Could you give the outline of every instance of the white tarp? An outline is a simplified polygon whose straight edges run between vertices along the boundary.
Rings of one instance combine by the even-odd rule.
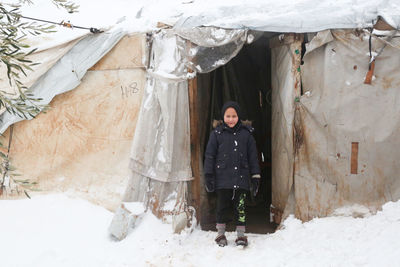
[[[399,74],[400,64],[400,50],[388,45],[376,59],[374,74],[371,85],[364,84],[369,62],[369,35],[351,30],[338,30],[317,35],[310,45],[314,49],[305,55],[302,70],[303,89],[304,93],[300,101],[301,126],[303,134],[303,143],[299,149],[295,172],[295,193],[296,217],[307,220],[317,216],[325,216],[339,206],[357,203],[367,206],[374,211],[385,202],[400,199],[399,163],[400,151],[400,120],[398,114],[400,114],[400,78]],[[372,54],[376,54],[385,43],[372,37]],[[352,142],[358,143],[358,151],[352,155]],[[351,173],[351,163],[354,158],[356,171]],[[314,43],[320,43],[319,47]]]
[[[223,5],[217,2],[215,4],[211,3],[207,9],[188,16],[183,14],[181,18],[175,25],[176,28],[186,28],[188,29],[200,26],[211,26],[225,28],[245,28],[262,31],[281,32],[295,32],[300,33],[311,32],[315,32],[327,29],[354,28],[363,28],[372,26],[372,23],[380,16],[392,26],[396,28],[400,27],[400,6],[398,0],[367,0],[362,2],[354,0],[330,1],[318,1],[306,0],[294,2],[287,0],[285,1],[249,1],[238,3],[233,2],[227,5]]]
[[[197,26],[212,26],[224,28],[249,29],[278,32],[315,32],[327,29],[342,28],[360,28],[369,26],[380,16],[391,25],[396,28],[400,25],[400,8],[398,0],[338,0],[332,1],[310,0],[246,0],[184,0],[180,1],[172,0],[137,0],[133,1],[117,0],[112,1],[113,8],[111,10],[109,1],[101,0],[87,0],[79,2],[79,13],[67,14],[63,9],[57,9],[49,0],[35,0],[33,5],[26,5],[22,12],[27,16],[36,17],[43,11],[47,20],[58,21],[65,20],[81,26],[102,28],[109,26],[119,20],[126,20],[120,23],[130,32],[146,32],[156,28],[159,21],[169,25],[191,29]]]
[[[117,29],[112,31],[99,34],[94,34],[88,35],[83,39],[81,40],[53,65],[50,69],[34,82],[30,88],[35,98],[42,98],[39,104],[47,104],[57,95],[73,89],[79,85],[82,78],[88,69],[92,66],[106,54],[124,35],[124,31],[120,29]],[[10,125],[23,119],[15,115],[5,112],[0,117],[0,133],[3,133]]]

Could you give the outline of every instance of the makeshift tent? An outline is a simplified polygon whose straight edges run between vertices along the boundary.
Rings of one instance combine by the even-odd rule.
[[[204,191],[202,168],[203,150],[215,113],[216,107],[209,102],[211,92],[201,89],[210,85],[210,79],[201,79],[201,73],[209,73],[229,63],[245,46],[263,38],[268,42],[270,78],[270,155],[264,155],[271,158],[271,209],[274,221],[278,223],[290,213],[303,220],[329,215],[335,208],[357,203],[375,210],[387,201],[400,199],[400,193],[395,160],[399,154],[399,122],[396,115],[398,98],[398,32],[400,21],[398,7],[394,1],[385,1],[385,6],[370,2],[357,9],[345,8],[345,12],[334,13],[325,7],[318,14],[305,10],[300,21],[294,21],[291,13],[264,15],[271,7],[249,8],[258,16],[242,18],[243,6],[225,7],[195,16],[184,16],[171,27],[167,25],[148,33],[146,50],[143,36],[125,52],[112,60],[112,67],[94,67],[83,77],[83,83],[76,89],[55,99],[53,109],[32,121],[16,124],[14,133],[17,137],[11,153],[17,169],[22,170],[24,178],[46,177],[54,190],[60,182],[81,177],[75,188],[105,201],[104,187],[110,189],[109,207],[115,209],[118,196],[122,198],[122,203],[118,208],[110,229],[113,235],[120,239],[125,237],[134,218],[138,213],[132,202],[141,203],[159,217],[172,223],[177,232],[195,217],[204,220],[209,198]],[[34,92],[61,85],[59,93],[74,89],[87,70],[105,55],[124,34],[114,29],[108,33],[83,38],[32,85]],[[363,31],[376,23],[379,15],[391,31]],[[17,120],[4,114],[3,130]],[[42,149],[41,157],[25,156],[35,149]],[[95,52],[95,57],[82,64],[82,55],[90,55]],[[55,79],[53,75],[66,73],[66,80]],[[368,72],[372,79],[370,84],[363,83]],[[85,110],[82,98],[92,101]],[[137,93],[130,103],[124,96]],[[264,103],[267,94],[260,94],[260,103]],[[107,41],[109,45],[96,44],[96,40]],[[124,64],[132,61],[142,63],[134,66]],[[48,101],[55,97],[53,93],[45,95]],[[130,156],[127,151],[127,143],[132,143]],[[65,61],[71,62],[70,67],[62,68]],[[118,92],[120,99],[116,99],[111,92]],[[127,61],[123,54],[135,56]],[[53,133],[53,138],[47,139],[47,132]],[[121,188],[125,187],[128,182],[123,197]],[[34,173],[38,165],[41,172]],[[122,107],[133,108],[127,112]],[[76,105],[64,104],[64,100]],[[66,183],[66,191],[72,183]],[[113,57],[112,52],[104,58]]]
[[[129,151],[137,119],[145,82],[145,73],[142,58],[145,48],[145,34],[138,34],[127,36],[121,31],[117,31],[112,34],[88,35],[67,50],[61,59],[33,83],[33,91],[47,102],[54,97],[47,112],[41,114],[32,120],[20,122],[14,125],[10,149],[11,163],[22,176],[17,178],[22,180],[27,179],[38,184],[35,188],[40,191],[51,192],[66,192],[71,191],[112,210],[117,207],[129,176]],[[7,113],[2,114],[2,129],[6,129],[7,125],[22,119]],[[6,131],[3,144],[7,146],[9,131]]]

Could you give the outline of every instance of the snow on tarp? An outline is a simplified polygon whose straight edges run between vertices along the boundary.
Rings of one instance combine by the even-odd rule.
[[[42,98],[39,104],[47,104],[57,95],[73,89],[79,85],[82,78],[85,75],[86,71],[98,61],[124,36],[125,32],[121,29],[115,29],[115,30],[99,34],[94,34],[88,35],[83,39],[81,40],[53,65],[54,66],[45,73],[38,79],[34,83],[30,88],[35,98]],[[3,133],[10,125],[23,119],[16,115],[6,112],[0,116],[0,133]]]
[[[295,32],[299,33],[310,32],[315,32],[327,29],[350,28],[358,28],[371,27],[373,23],[380,16],[389,24],[395,28],[400,27],[400,6],[397,0],[393,0],[389,1],[385,0],[377,1],[373,0],[359,1],[352,0],[332,1],[320,1],[306,0],[294,2],[290,0],[282,1],[259,1],[254,1],[238,2],[230,1],[224,5],[219,2],[212,4],[205,10],[195,15],[187,16],[183,15],[175,25],[176,28],[192,28],[200,26],[211,26],[225,28],[245,28],[262,31],[283,32]]]
[[[145,32],[156,28],[158,22],[163,22],[169,25],[173,25],[177,28],[193,28],[199,26],[212,26],[226,28],[255,29],[253,30],[280,32],[315,32],[327,29],[342,28],[355,28],[370,27],[379,15],[395,29],[400,26],[400,6],[398,0],[366,0],[362,1],[354,0],[323,1],[317,0],[283,0],[279,1],[273,0],[193,0],[189,1],[175,0],[138,0],[134,1],[114,0],[111,9],[109,1],[101,0],[87,0],[79,2],[79,13],[68,14],[61,9],[56,9],[50,0],[35,0],[33,5],[23,7],[23,14],[27,16],[36,17],[41,13],[41,18],[56,21],[65,20],[77,25],[89,27],[105,28],[123,20],[124,28],[130,32]],[[57,34],[58,38],[66,38],[61,34]]]
[[[373,210],[379,208],[384,202],[400,199],[400,182],[399,178],[400,169],[397,159],[400,158],[400,118],[400,94],[399,90],[400,48],[395,45],[387,45],[381,54],[376,59],[372,84],[363,84],[369,65],[369,34],[350,30],[336,30],[317,35],[310,44],[314,49],[305,55],[302,70],[303,92],[299,105],[303,142],[299,150],[295,167],[295,205],[296,217],[305,220],[318,216],[326,216],[335,208],[351,203],[359,203],[367,206]],[[385,42],[373,36],[372,41],[372,51],[379,51]],[[353,154],[352,142],[358,143],[358,153]],[[351,171],[352,161],[357,170]],[[320,47],[312,43],[319,43]]]

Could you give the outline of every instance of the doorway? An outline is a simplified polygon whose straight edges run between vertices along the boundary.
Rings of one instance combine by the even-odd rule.
[[[275,231],[277,225],[270,221],[270,209],[272,192],[271,181],[272,169],[271,136],[271,50],[269,46],[270,33],[256,33],[257,39],[243,47],[236,57],[225,65],[209,73],[197,75],[197,100],[200,110],[205,110],[209,112],[200,112],[197,126],[201,137],[200,145],[201,155],[200,160],[204,160],[203,156],[210,133],[218,121],[222,119],[220,111],[224,103],[229,100],[237,101],[241,108],[243,120],[248,120],[255,129],[253,135],[256,141],[261,172],[261,182],[259,191],[256,197],[247,199],[247,232],[254,233],[270,233]],[[215,193],[207,193],[201,189],[200,198],[200,225],[203,230],[215,230],[215,217],[216,197]],[[236,227],[232,222],[227,225],[227,231],[233,231]]]

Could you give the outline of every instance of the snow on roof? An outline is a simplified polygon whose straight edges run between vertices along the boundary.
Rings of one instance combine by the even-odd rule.
[[[122,27],[128,32],[145,32],[154,29],[159,22],[186,28],[201,26],[215,26],[225,28],[249,28],[263,31],[284,32],[314,32],[331,28],[357,28],[371,26],[373,21],[380,15],[388,23],[395,28],[400,27],[400,3],[396,0],[343,0],[331,1],[309,0],[249,0],[245,1],[239,0],[140,0],[133,1],[129,0],[95,0],[75,1],[79,6],[79,12],[71,14],[53,5],[50,0],[34,0],[32,5],[25,5],[22,11],[22,15],[59,22],[68,20],[74,25],[108,29],[112,27]],[[68,41],[87,33],[87,31],[78,29],[68,29],[57,27],[57,33],[35,38],[31,42],[38,43],[47,42],[47,46],[52,42],[60,43]]]

